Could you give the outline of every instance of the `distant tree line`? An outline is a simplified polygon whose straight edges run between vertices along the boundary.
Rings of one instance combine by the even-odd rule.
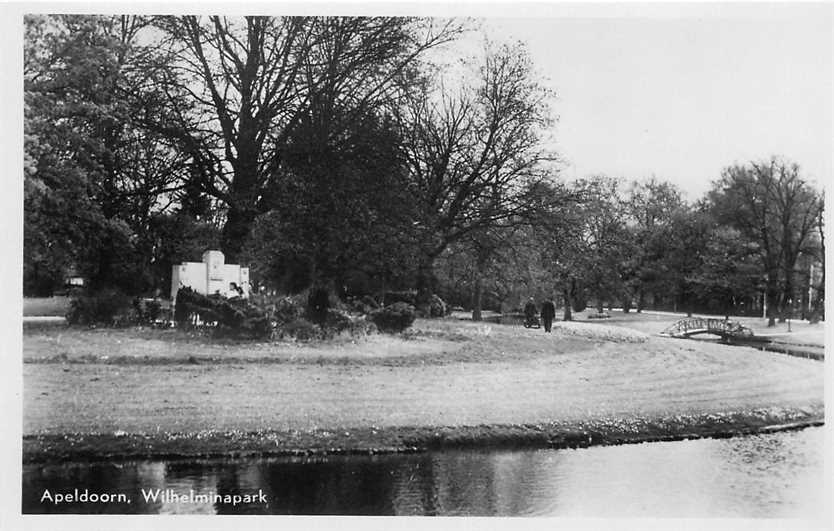
[[[256,288],[288,294],[321,287],[342,298],[413,288],[424,302],[434,293],[474,312],[520,302],[527,295],[558,295],[569,312],[591,304],[731,312],[752,311],[766,303],[772,318],[785,317],[792,307],[821,311],[825,275],[822,193],[804,180],[798,166],[778,158],[727,168],[702,200],[688,205],[673,186],[656,179],[628,185],[603,175],[568,183],[558,177],[558,161],[549,148],[552,94],[540,80],[523,44],[487,44],[481,58],[464,62],[458,79],[434,64],[435,50],[447,50],[467,29],[461,21],[402,17],[247,17],[32,15],[25,18],[24,83],[24,294],[45,295],[60,290],[70,269],[85,278],[89,292],[117,289],[131,295],[168,292],[173,264],[198,258],[206,248],[221,248],[229,262],[249,265]]]

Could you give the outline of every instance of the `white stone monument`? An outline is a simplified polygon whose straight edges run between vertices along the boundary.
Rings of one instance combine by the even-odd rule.
[[[225,258],[222,252],[217,250],[209,250],[203,253],[202,262],[186,262],[173,266],[171,290],[171,299],[175,302],[178,289],[188,286],[195,291],[204,295],[219,294],[228,297],[241,296],[247,299],[250,295],[249,268],[234,264],[225,264]]]

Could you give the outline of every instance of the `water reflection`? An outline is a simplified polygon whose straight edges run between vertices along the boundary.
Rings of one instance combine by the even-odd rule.
[[[553,451],[458,451],[399,456],[336,457],[309,459],[230,460],[79,464],[23,467],[23,513],[156,513],[402,515],[493,515],[729,517],[807,517],[819,515],[823,505],[823,429],[814,428],[801,431],[721,440],[706,440]],[[51,494],[80,492],[126,494],[128,500],[115,503],[52,503],[41,501],[47,488]],[[254,495],[251,503],[223,503],[223,497]],[[190,495],[218,494],[218,501],[202,502],[189,499]],[[176,494],[173,498],[164,496],[167,489]],[[145,499],[148,492],[163,494]]]

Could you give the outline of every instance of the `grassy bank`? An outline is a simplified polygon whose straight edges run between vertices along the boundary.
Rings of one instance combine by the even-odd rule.
[[[181,433],[123,433],[103,434],[93,433],[24,435],[23,446],[23,464],[63,461],[102,461],[150,459],[183,459],[235,457],[256,457],[404,453],[432,450],[470,448],[548,448],[553,449],[706,438],[722,438],[823,425],[821,409],[789,410],[775,408],[726,414],[688,415],[654,419],[636,418],[567,423],[460,426],[361,427],[352,429],[301,431],[208,431]]]
[[[80,330],[57,327],[27,331],[24,336],[24,460],[31,462],[76,459],[242,455],[281,455],[309,452],[356,452],[401,451],[452,446],[521,446],[552,447],[629,442],[748,433],[775,425],[819,423],[823,417],[823,363],[748,348],[652,336],[639,326],[558,322],[553,334],[518,327],[445,320],[417,322],[414,331],[402,337],[374,336],[314,344],[276,343],[216,343],[170,331],[112,330]]]
[[[70,301],[69,297],[63,296],[56,296],[52,297],[25,297],[23,300],[23,314],[25,317],[34,316],[52,316],[61,317],[65,316],[69,309],[70,305]]]

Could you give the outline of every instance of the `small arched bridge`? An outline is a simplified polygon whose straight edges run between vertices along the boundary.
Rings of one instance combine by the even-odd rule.
[[[719,336],[725,339],[750,339],[754,335],[751,329],[743,326],[740,323],[724,319],[695,317],[681,319],[666,329],[660,334],[673,337],[686,338],[701,334],[710,334]]]

